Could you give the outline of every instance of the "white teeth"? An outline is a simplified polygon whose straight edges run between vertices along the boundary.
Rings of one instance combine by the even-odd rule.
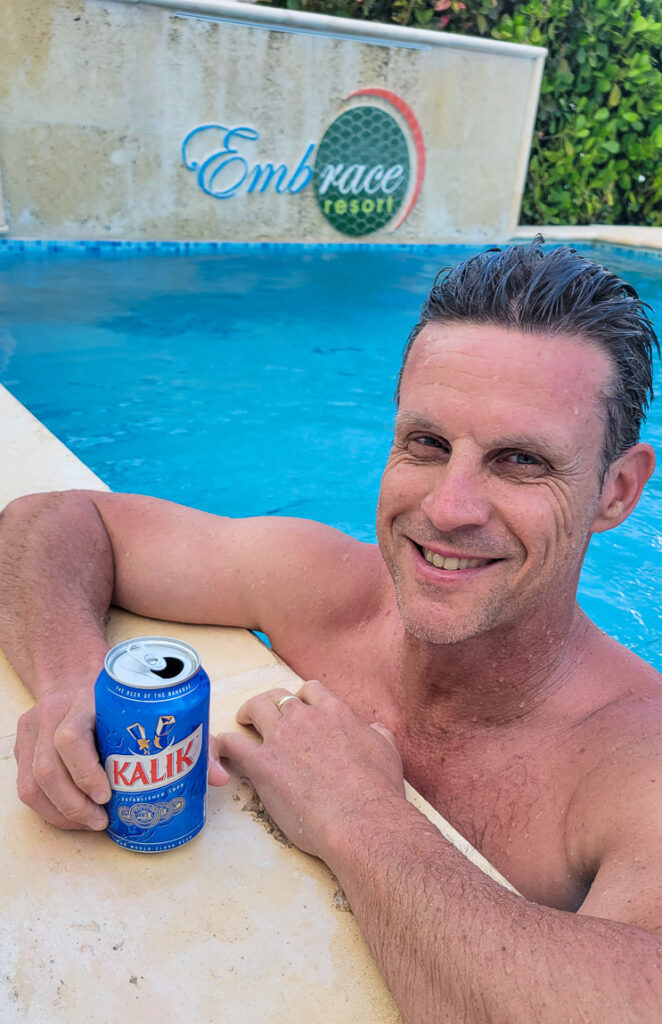
[[[450,570],[464,569],[478,567],[483,561],[479,559],[468,559],[453,557],[444,557],[427,549],[423,549],[425,559],[431,564],[438,568]]]

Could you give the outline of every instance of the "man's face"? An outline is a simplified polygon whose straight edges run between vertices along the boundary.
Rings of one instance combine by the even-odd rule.
[[[381,551],[395,583],[399,609],[407,630],[420,639],[438,643],[458,642],[519,621],[563,616],[574,603],[577,582],[600,492],[599,471],[605,428],[602,400],[611,371],[608,356],[588,340],[534,335],[487,325],[426,325],[411,349],[403,376],[393,449],[384,471],[377,514],[377,533]]]

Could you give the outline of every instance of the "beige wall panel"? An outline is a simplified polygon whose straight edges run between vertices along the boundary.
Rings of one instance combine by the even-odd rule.
[[[225,20],[179,16],[158,4],[97,0],[4,0],[0,17],[0,164],[10,236],[53,238],[183,238],[233,240],[432,242],[506,237],[515,228],[522,183],[520,169],[526,160],[544,50],[379,27],[384,36],[369,43],[357,37],[340,38],[300,27],[324,22],[336,32],[367,31],[356,23],[242,7],[254,17],[282,18],[297,31],[276,31],[262,24],[235,24],[237,5],[218,5]],[[254,126],[260,138],[238,143],[249,164],[284,163],[292,174],[310,142],[318,146],[327,127],[349,106],[368,103],[385,109],[401,127],[408,141],[413,174],[416,161],[412,133],[400,114],[386,100],[344,100],[350,91],[377,87],[396,94],[410,106],[422,128],[427,160],[422,190],[409,218],[394,232],[386,222],[371,234],[349,237],[322,217],[312,183],[298,194],[239,190],[232,198],[218,199],[204,193],[181,160],[181,143],[193,128],[208,123]],[[196,152],[213,152],[210,134],[195,142]]]

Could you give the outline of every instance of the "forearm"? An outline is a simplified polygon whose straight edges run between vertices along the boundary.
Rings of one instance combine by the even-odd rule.
[[[424,816],[403,801],[395,800],[363,810],[357,823],[341,828],[324,857],[342,884],[367,941],[408,1024],[513,1024],[590,1022],[659,1021],[662,998],[662,966],[660,937],[635,927],[538,906],[507,892],[485,876],[442,838]]]
[[[50,689],[86,678],[95,679],[108,647],[104,634],[103,619],[111,601],[113,586],[113,556],[109,538],[93,502],[81,493],[31,495],[11,503],[0,517],[0,643],[18,673],[35,697]]]

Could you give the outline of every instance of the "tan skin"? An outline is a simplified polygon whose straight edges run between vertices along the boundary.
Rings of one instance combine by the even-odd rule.
[[[270,811],[298,845],[328,862],[345,886],[362,928],[407,1020],[609,1020],[637,1006],[636,1020],[654,1020],[662,997],[656,933],[662,932],[660,752],[662,693],[658,673],[598,630],[575,605],[576,583],[590,534],[617,526],[633,509],[655,464],[650,446],[638,444],[611,466],[601,488],[597,469],[605,431],[599,396],[611,371],[605,353],[584,340],[525,336],[496,327],[428,324],[413,348],[404,376],[394,446],[384,474],[378,513],[379,551],[317,524],[286,520],[224,520],[150,499],[94,493],[23,499],[5,512],[7,581],[17,578],[11,554],[28,534],[43,538],[23,558],[22,577],[41,567],[40,592],[58,588],[82,542],[96,554],[88,577],[61,597],[59,622],[10,582],[14,614],[0,611],[3,644],[39,703],[19,724],[19,792],[42,816],[63,827],[103,827],[104,817],[89,797],[100,796],[106,779],[91,755],[91,686],[105,642],[100,621],[111,593],[100,565],[115,569],[114,603],[158,618],[245,626],[268,631],[277,652],[304,678],[316,677],[279,713],[272,691],[240,708],[238,721],[255,726],[265,741],[261,747],[240,733],[218,737],[215,750],[251,776]],[[466,865],[402,798],[402,774],[534,903],[508,904]],[[574,1017],[549,995],[570,948],[583,979],[580,996],[565,979],[568,999],[588,999],[584,1016]],[[480,942],[503,931],[503,957],[515,935],[521,1006],[502,980],[514,967],[496,968]],[[74,612],[85,639],[73,685],[67,651],[76,648],[65,624]],[[455,938],[462,906],[480,926],[465,964],[466,928]],[[423,555],[469,559],[466,568],[439,568]],[[638,987],[608,966],[631,958]],[[543,941],[548,976],[531,953]],[[421,917],[421,890],[438,909]],[[228,777],[218,761],[209,770],[218,785]],[[608,992],[595,966],[623,987]],[[582,916],[548,912],[541,921],[535,903]],[[412,877],[412,890],[399,892],[401,877]],[[32,657],[26,657],[26,632],[32,634]],[[83,614],[79,590],[88,594]]]

